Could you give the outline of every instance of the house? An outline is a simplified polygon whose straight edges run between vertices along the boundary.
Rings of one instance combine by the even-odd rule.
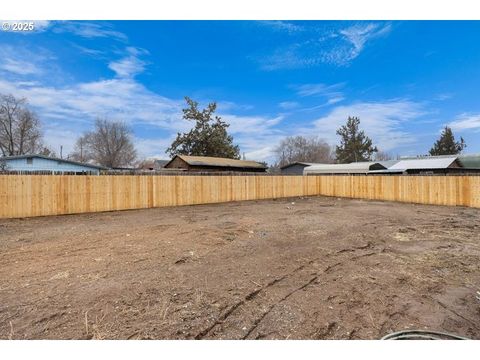
[[[317,165],[316,163],[300,162],[294,162],[280,167],[280,171],[282,175],[303,175],[304,168],[308,166]]]
[[[304,175],[319,174],[331,174],[329,175],[338,174],[367,174],[373,170],[384,170],[387,168],[378,162],[353,162],[355,163],[341,164],[317,164],[305,167],[304,171]]]
[[[253,161],[239,160],[226,158],[199,156],[195,156],[177,155],[164,166],[165,169],[173,169],[194,172],[220,172],[224,171],[237,172],[266,172],[266,167],[264,164]]]
[[[1,165],[6,171],[25,172],[38,172],[56,174],[61,174],[65,173],[72,174],[86,174],[99,175],[100,170],[106,170],[107,168],[91,164],[78,162],[65,159],[44,156],[42,155],[20,155],[16,156],[1,157],[0,160]]]

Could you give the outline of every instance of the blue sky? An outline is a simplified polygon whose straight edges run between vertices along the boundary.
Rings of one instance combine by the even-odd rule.
[[[479,95],[480,73],[480,22],[476,21],[128,21],[71,21],[39,21],[33,33],[0,32],[0,92],[26,97],[41,119],[47,143],[58,151],[60,144],[69,152],[79,134],[90,128],[97,116],[128,122],[133,129],[137,148],[142,157],[167,158],[165,151],[178,131],[186,131],[191,125],[180,118],[186,95],[204,104],[212,100],[219,104],[218,113],[228,122],[235,141],[249,159],[272,161],[272,151],[281,139],[290,135],[316,135],[335,145],[338,141],[335,131],[349,116],[359,116],[362,127],[380,149],[392,154],[411,155],[427,153],[444,125],[451,125],[456,136],[466,139],[468,153],[480,152],[480,106]]]

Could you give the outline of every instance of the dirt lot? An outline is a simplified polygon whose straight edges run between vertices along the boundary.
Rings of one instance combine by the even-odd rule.
[[[475,292],[480,289],[480,209],[441,207],[316,197],[77,215],[0,221],[0,338],[26,339],[166,339],[376,339],[394,331],[409,328],[423,328],[446,331],[473,338],[480,338],[480,301],[475,298]]]

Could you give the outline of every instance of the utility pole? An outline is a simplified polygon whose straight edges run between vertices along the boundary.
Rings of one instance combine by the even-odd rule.
[[[60,158],[63,159],[63,145],[60,145]]]

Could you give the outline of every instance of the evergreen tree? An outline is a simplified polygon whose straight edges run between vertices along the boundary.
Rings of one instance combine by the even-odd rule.
[[[461,136],[460,141],[456,142],[452,131],[450,127],[446,126],[443,131],[439,139],[434,143],[433,147],[429,151],[430,155],[454,155],[460,153],[466,146],[464,139]]]
[[[219,116],[213,115],[216,109],[216,103],[211,103],[204,109],[200,111],[198,108],[198,103],[187,97],[185,99],[187,103],[188,107],[183,110],[183,119],[195,122],[195,126],[187,133],[182,134],[178,133],[176,139],[166,151],[172,157],[178,154],[183,155],[206,156],[240,159],[240,151],[238,146],[233,144],[233,137],[227,133],[228,124],[222,120]]]
[[[370,161],[372,157],[372,154],[378,151],[378,149],[372,145],[372,141],[369,137],[365,135],[364,131],[359,129],[360,120],[356,117],[348,117],[347,123],[339,128],[336,133],[341,137],[341,142],[339,146],[336,146],[336,158],[338,163],[345,163],[366,161]]]

